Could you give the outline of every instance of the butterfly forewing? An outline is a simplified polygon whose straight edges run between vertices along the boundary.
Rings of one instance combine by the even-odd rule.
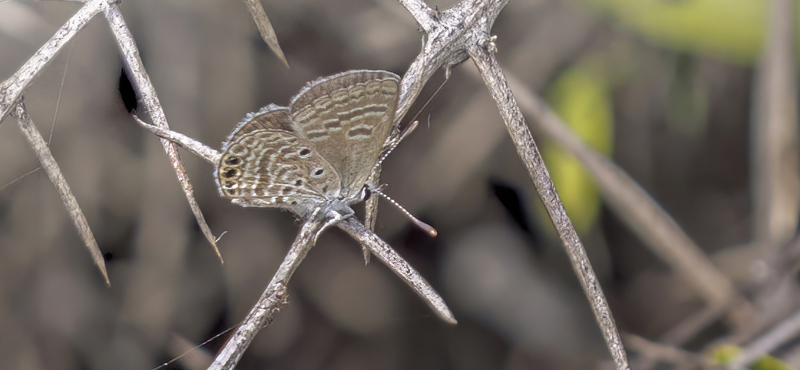
[[[215,175],[221,194],[240,204],[250,206],[267,206],[290,207],[301,203],[306,209],[337,195],[340,190],[340,179],[334,167],[324,159],[307,138],[298,133],[287,108],[270,105],[253,115],[249,115],[233,132],[223,146],[223,154]]]
[[[299,125],[303,133],[320,154],[332,164],[341,178],[341,185],[344,197],[353,197],[359,192],[369,176],[373,166],[377,163],[382,147],[390,132],[396,106],[399,83],[399,77],[391,72],[362,70],[346,72],[319,80],[313,82],[292,99],[290,107],[294,122]]]

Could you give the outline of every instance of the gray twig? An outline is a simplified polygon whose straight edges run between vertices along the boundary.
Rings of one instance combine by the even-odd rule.
[[[318,208],[304,223],[289,251],[262,295],[221,351],[208,370],[233,369],[258,332],[271,324],[275,315],[288,301],[286,287],[292,275],[315,243],[315,236],[330,222],[330,216],[321,214]],[[428,282],[386,243],[352,216],[335,224],[347,232],[363,246],[365,246],[390,268],[395,274],[403,279],[434,311],[439,317],[451,324],[457,323],[454,317],[439,294],[431,287]]]
[[[345,231],[360,243],[365,246],[379,259],[387,265],[393,272],[407,283],[429,306],[440,318],[449,323],[456,324],[457,322],[453,315],[441,297],[419,273],[392,248],[384,241],[358,221],[351,217],[337,224],[338,227]]]
[[[580,161],[593,175],[601,189],[601,193],[607,203],[615,212],[640,238],[657,255],[681,275],[710,306],[715,308],[728,307],[731,301],[745,302],[737,292],[732,282],[721,272],[715,266],[707,256],[666,212],[629,176],[613,162],[588,146],[553,112],[542,98],[509,75],[509,82],[519,99],[520,106],[533,120],[534,127],[560,144]]]
[[[778,248],[793,237],[796,231],[800,206],[800,176],[797,119],[797,90],[795,78],[795,69],[793,31],[794,2],[790,0],[773,0],[771,6],[771,13],[765,51],[759,67],[755,91],[754,113],[752,119],[752,161],[753,167],[754,235],[757,246],[772,249]]]
[[[696,366],[703,363],[703,356],[692,353],[679,348],[674,347],[651,341],[640,336],[627,333],[623,335],[624,341],[628,347],[637,352],[643,357],[654,360],[661,360],[681,367]],[[644,369],[644,367],[640,367],[637,369]]]
[[[7,116],[24,91],[56,54],[60,50],[99,12],[104,11],[117,40],[126,66],[142,101],[153,121],[158,125],[167,128],[166,119],[149,78],[145,71],[134,41],[114,0],[90,0],[74,15],[13,75],[0,84],[0,123]],[[164,139],[163,143],[192,210],[205,237],[210,243],[221,260],[221,255],[216,245],[215,239],[202,214],[193,195],[193,189],[177,153],[176,147]],[[68,209],[71,215],[81,212],[74,209]],[[77,225],[82,222],[76,218],[72,220]],[[101,269],[107,281],[106,271]],[[88,243],[86,248],[93,249]]]
[[[728,366],[729,369],[734,370],[742,369],[747,365],[753,362],[757,359],[800,335],[800,313],[799,311],[786,320],[777,324],[770,330],[747,346],[743,350]]]
[[[145,106],[150,117],[154,124],[164,129],[169,129],[164,112],[148,74],[146,72],[133,38],[117,5],[113,4],[108,6],[105,10],[105,14],[121,52],[128,75],[137,91],[140,102]],[[216,240],[208,226],[193,194],[193,188],[179,155],[175,144],[166,139],[162,139],[162,144],[168,156],[198,224],[207,240],[211,244],[221,262],[222,257],[216,244]]]
[[[103,256],[91,231],[87,221],[74,196],[49,149],[46,142],[34,124],[27,112],[21,98],[20,98],[12,115],[17,119],[20,129],[35,152],[43,168],[56,189],[84,243],[89,251],[94,262],[100,270],[107,285],[110,284]]]
[[[243,0],[249,13],[251,14],[262,37],[265,42],[276,55],[286,65],[287,69],[290,66],[281,49],[275,32],[259,0]]]
[[[143,121],[138,116],[133,115],[134,120],[142,126],[160,137],[178,145],[210,163],[214,165],[218,165],[220,160],[221,154],[216,150],[198,141],[180,133],[154,125],[149,124]]]
[[[259,331],[272,323],[275,314],[279,312],[281,308],[288,303],[287,284],[293,273],[313,246],[315,237],[325,224],[324,220],[311,218],[304,222],[302,227],[286,256],[262,295],[257,302],[217,356],[208,370],[232,369],[236,365]]]
[[[27,87],[37,77],[52,58],[98,13],[102,11],[107,5],[108,0],[92,0],[87,3],[60,28],[30,59],[13,75],[0,84],[0,123],[4,120]]]
[[[599,283],[580,240],[561,202],[524,118],[495,56],[495,44],[486,29],[482,43],[475,45],[469,49],[470,56],[478,68],[484,81],[496,103],[519,154],[528,169],[537,191],[566,250],[574,270],[579,279],[592,308],[617,369],[629,369],[627,357],[612,315]]]

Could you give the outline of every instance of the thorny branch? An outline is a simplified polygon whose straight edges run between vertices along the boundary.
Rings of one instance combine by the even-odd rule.
[[[42,167],[55,187],[70,214],[75,226],[88,249],[94,262],[100,270],[108,286],[110,284],[103,256],[89,227],[87,221],[74,196],[49,149],[46,142],[35,126],[23,103],[21,98],[12,114],[18,122],[20,129],[36,153]]]
[[[396,122],[403,118],[427,81],[438,68],[445,67],[448,74],[451,69],[469,57],[473,58],[497,104],[522,157],[564,243],[589,299],[618,369],[628,369],[627,360],[612,318],[595,276],[572,226],[564,211],[513,97],[494,58],[490,33],[494,20],[508,1],[488,2],[480,0],[465,0],[449,9],[441,11],[431,8],[421,1],[398,0],[418,21],[424,37],[423,50],[410,66],[402,80]],[[4,117],[16,102],[24,89],[47,62],[93,15],[103,10],[120,46],[126,66],[151,119],[159,128],[168,129],[165,117],[153,88],[138,56],[138,51],[115,2],[106,0],[94,0],[88,2],[20,71],[1,85],[0,117]],[[285,283],[313,242],[314,228],[319,226],[319,219],[305,223],[287,258],[262,298],[268,303],[257,305],[249,317],[253,318],[252,324],[243,325],[243,330],[262,328],[285,301]],[[196,217],[207,239],[216,247],[213,236],[208,229],[192,195],[192,189],[178,156],[175,145],[163,139],[164,145]],[[389,250],[354,220],[348,219],[338,225],[367,245],[384,260],[400,259],[395,255],[380,255],[379,249]],[[232,368],[247,346],[241,343],[244,335],[228,343],[237,348],[228,358],[217,362],[221,368]],[[429,288],[423,279],[413,280],[408,278],[417,274],[407,265],[394,271],[413,286],[416,291],[424,293]],[[442,302],[428,302],[446,321],[455,321]]]
[[[659,256],[690,284],[718,315],[728,311],[732,303],[745,304],[746,300],[736,291],[733,284],[711,261],[702,250],[658,204],[626,173],[609,159],[591,148],[579,138],[549,107],[544,100],[510,75],[509,83],[518,98],[519,105],[527,115],[534,118],[532,124],[534,128],[557,142],[578,159],[594,177],[606,202],[629,227]],[[689,337],[689,332],[676,339]]]
[[[304,221],[303,227],[286,257],[263,294],[226,344],[225,349],[219,354],[211,368],[216,369],[228,369],[234,366],[255,337],[256,333],[270,324],[273,320],[273,316],[280,311],[280,307],[288,302],[285,288],[294,271],[315,243],[315,236],[323,230],[324,226],[335,221],[335,216],[322,214],[319,208]],[[418,272],[386,243],[354,218],[348,218],[337,225],[350,234],[365,248],[366,253],[372,252],[415,291],[441,319],[449,323],[455,324],[456,320],[442,298]],[[148,124],[134,116],[137,123],[162,138],[177,144],[210,163],[216,165],[221,157],[219,152],[187,136],[153,125]]]
[[[514,97],[494,56],[494,42],[489,36],[494,20],[508,1],[490,3],[474,0],[465,0],[449,9],[441,11],[431,8],[421,1],[400,0],[401,4],[414,16],[425,36],[423,50],[410,67],[402,82],[400,101],[396,121],[405,114],[421,88],[434,71],[443,66],[449,69],[471,57],[478,67],[485,82],[496,102],[519,153],[528,168],[538,192],[566,248],[571,261],[590,302],[617,369],[629,369],[627,357],[609,308],[583,247],[555,191],[552,182]]]
[[[119,45],[128,74],[133,80],[141,100],[154,122],[161,127],[168,128],[167,122],[159,101],[141,60],[133,38],[123,19],[116,1],[112,0],[90,0],[68,21],[13,75],[0,84],[0,123],[7,116],[11,109],[20,99],[25,90],[59,51],[98,13],[104,12]],[[214,238],[194,197],[191,183],[179,157],[176,146],[165,139],[162,143],[168,155],[194,215],[204,235],[214,249],[221,261],[222,259]],[[81,212],[65,201],[71,216]],[[91,243],[86,242],[87,247],[93,255],[98,254],[100,250],[94,251]],[[80,223],[79,219],[72,218],[76,225]],[[98,264],[105,277],[105,269]],[[41,157],[45,154],[36,154]]]
[[[165,129],[169,129],[163,109],[148,75],[145,70],[133,37],[125,22],[117,4],[111,4],[105,10],[105,14],[123,57],[123,61],[137,91],[138,98],[146,107],[148,114],[156,125]],[[216,244],[216,239],[209,228],[193,194],[193,188],[179,155],[175,144],[162,138],[162,144],[176,173],[179,182],[186,196],[192,211],[203,234],[214,249],[221,262],[222,257]]]
[[[592,308],[605,340],[618,369],[629,369],[626,354],[607,302],[581,242],[561,202],[524,118],[495,57],[495,45],[487,33],[482,43],[469,48],[470,56],[477,66],[496,103],[519,154],[527,167],[539,195],[566,249],[574,270],[579,279]]]
[[[325,223],[320,220],[311,219],[304,222],[302,227],[285,258],[257,303],[229,339],[212,364],[208,369],[231,369],[235,366],[258,332],[272,323],[274,315],[288,302],[287,284],[292,275],[314,244],[314,238]]]

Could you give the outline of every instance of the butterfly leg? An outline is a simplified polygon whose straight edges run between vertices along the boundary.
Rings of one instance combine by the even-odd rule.
[[[320,234],[329,227],[334,225],[347,218],[355,215],[355,213],[349,206],[339,201],[334,201],[315,210],[312,214],[310,218],[317,222],[323,223],[322,227],[319,230],[314,237],[313,241],[315,245]]]

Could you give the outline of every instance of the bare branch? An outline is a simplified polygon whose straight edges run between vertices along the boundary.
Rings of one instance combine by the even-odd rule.
[[[325,221],[312,216],[309,220],[305,221],[292,246],[256,305],[251,310],[218,355],[214,362],[208,369],[210,370],[233,369],[258,332],[271,324],[275,314],[279,312],[281,308],[288,303],[287,285],[291,276],[313,246],[315,237],[325,226]]]
[[[290,67],[281,49],[275,32],[259,0],[243,0],[249,12],[253,18],[262,37],[265,42],[284,64],[288,68]]]
[[[800,336],[800,312],[797,312],[785,321],[777,324],[770,330],[745,348],[728,367],[729,369],[736,370],[742,369],[747,365],[753,362],[757,359],[791,340]]]
[[[110,284],[103,256],[91,231],[85,217],[46,143],[28,114],[21,99],[12,115],[17,119],[20,129],[35,152],[43,168],[58,192],[74,224],[91,255],[94,262],[99,269],[107,285]]]
[[[202,143],[187,136],[171,130],[162,128],[158,126],[149,124],[143,121],[138,116],[133,115],[134,120],[142,126],[158,136],[178,145],[210,163],[214,165],[218,165],[220,160],[221,154],[216,150]]]
[[[456,324],[457,322],[449,309],[441,297],[420,274],[393,249],[385,242],[359,222],[351,217],[340,222],[337,226],[348,233],[362,245],[367,247],[398,276],[406,282],[434,311],[440,318],[449,323]]]
[[[313,246],[317,235],[335,220],[334,216],[323,214],[318,208],[304,223],[287,255],[259,300],[227,343],[208,370],[229,369],[234,367],[260,330],[270,325],[281,308],[288,303],[286,287],[293,273]],[[387,244],[352,217],[350,217],[336,224],[350,234],[362,245],[367,247],[396,274],[404,280],[434,311],[441,318],[449,323],[455,324],[456,320],[442,299],[419,273],[414,269]]]
[[[473,39],[474,29],[490,28],[502,8],[507,4],[508,0],[487,3],[482,0],[466,0],[449,9],[441,11],[436,11],[420,1],[402,0],[401,4],[413,15],[425,33],[423,49],[412,63],[401,81],[400,95],[394,123],[399,123],[404,117],[420,93],[424,85],[437,70],[444,66],[449,69],[466,60],[468,56],[465,50],[477,41]]]
[[[701,297],[713,307],[724,307],[734,300],[745,301],[737,293],[731,281],[721,273],[706,255],[662,208],[632,179],[613,162],[588,146],[553,112],[542,98],[510,76],[509,82],[519,97],[520,107],[530,116],[534,118],[532,124],[544,133],[559,143],[580,161],[593,175],[601,189],[601,193],[607,203],[624,222],[629,226],[652,251],[668,264],[689,283]]]
[[[154,124],[164,129],[169,129],[163,109],[158,99],[156,92],[144,67],[134,40],[117,5],[110,5],[104,12],[123,56],[123,61],[137,91],[139,99],[146,108],[149,115]],[[212,246],[221,262],[222,257],[216,244],[215,238],[206,222],[193,194],[193,188],[180,158],[176,145],[167,140],[162,138],[161,141],[173,167],[193,213],[205,237]]]
[[[494,54],[495,46],[487,31],[482,45],[475,45],[469,49],[470,56],[478,68],[484,81],[496,103],[519,154],[526,166],[542,201],[566,250],[574,270],[579,279],[592,308],[617,369],[629,369],[627,357],[613,318],[599,283],[580,240],[561,202],[531,134]]]
[[[665,345],[651,341],[637,335],[631,334],[623,334],[624,341],[628,347],[637,352],[643,357],[653,360],[660,360],[674,364],[679,366],[696,365],[703,363],[703,357],[687,351],[678,348]],[[636,369],[643,369],[642,366]]]
[[[4,120],[24,91],[40,73],[57,52],[67,44],[94,16],[105,8],[107,0],[94,0],[87,3],[60,28],[15,74],[0,84],[0,123]]]
[[[773,0],[765,51],[760,65],[755,92],[755,113],[751,124],[753,136],[752,145],[754,216],[754,233],[756,244],[761,247],[774,249],[789,241],[795,235],[800,209],[800,173],[797,120],[797,94],[793,40],[793,0]]]

